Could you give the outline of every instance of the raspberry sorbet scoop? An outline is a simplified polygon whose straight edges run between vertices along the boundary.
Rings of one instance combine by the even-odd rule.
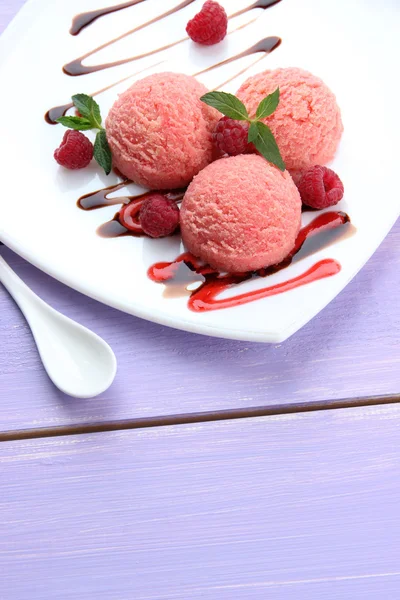
[[[113,156],[113,165],[124,175],[135,182],[153,189],[168,189],[186,186],[199,171],[212,161],[212,133],[219,114],[216,110],[204,104],[199,98],[208,90],[193,77],[176,73],[158,73],[136,82],[118,98],[109,112],[106,122],[107,137]]]
[[[273,114],[264,120],[272,130],[284,161],[296,182],[305,170],[317,164],[322,165],[333,159],[343,131],[341,114],[334,95],[321,79],[304,70],[297,68],[281,68],[274,70],[269,70],[251,77],[244,82],[236,94],[246,106],[250,115],[254,116],[259,102],[279,86],[280,92],[279,105]]]
[[[282,172],[258,155],[239,155],[218,160],[208,166],[198,174],[190,185],[184,197],[181,210],[181,226],[182,238],[188,250],[216,269],[228,272],[242,272],[255,270],[279,263],[289,254],[293,247],[300,227],[301,217],[301,201],[299,193],[288,171]]]

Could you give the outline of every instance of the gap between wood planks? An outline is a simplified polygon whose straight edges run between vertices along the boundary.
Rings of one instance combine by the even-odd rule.
[[[225,410],[216,412],[212,411],[165,416],[121,420],[110,423],[89,424],[19,430],[0,432],[0,442],[73,435],[144,428],[229,420],[298,413],[379,405],[400,403],[400,395],[385,395],[377,396],[347,399],[330,400],[310,403],[300,403],[289,405],[279,405],[267,407],[257,407],[242,409]]]

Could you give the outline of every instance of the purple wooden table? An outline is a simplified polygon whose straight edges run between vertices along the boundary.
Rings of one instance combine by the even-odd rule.
[[[68,398],[54,388],[43,371],[27,325],[11,298],[0,288],[0,485],[0,600],[50,600],[82,597],[121,600],[205,599],[232,600],[397,599],[400,581],[398,532],[400,407],[388,405],[400,399],[400,311],[397,299],[400,282],[400,222],[358,276],[320,315],[284,344],[272,346],[215,339],[176,331],[125,315],[85,297],[46,276],[3,246],[0,252],[23,279],[50,304],[101,334],[117,352],[119,371],[113,386],[99,398],[85,401]],[[0,5],[0,32],[24,0],[4,0]]]

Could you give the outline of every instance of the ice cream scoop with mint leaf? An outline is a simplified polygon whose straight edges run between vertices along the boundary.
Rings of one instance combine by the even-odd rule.
[[[235,96],[229,93],[217,91],[210,92],[202,96],[201,100],[208,105],[215,108],[225,115],[218,123],[213,135],[214,143],[222,154],[235,155],[251,152],[253,147],[267,160],[284,172],[285,166],[277,144],[270,128],[261,120],[273,113],[279,104],[280,88],[276,88],[273,92],[261,100],[257,108],[254,119],[250,117],[244,104]]]
[[[215,161],[199,173],[193,180],[184,197],[181,212],[181,230],[184,243],[191,252],[216,269],[227,272],[242,272],[251,271],[279,263],[289,254],[294,245],[301,223],[301,201],[299,193],[290,175],[286,170],[278,147],[270,128],[260,120],[273,112],[279,104],[279,88],[259,102],[255,117],[251,120],[244,105],[234,95],[221,92],[210,92],[202,97],[202,101],[216,108],[225,115],[219,122],[214,133],[214,141],[220,151],[233,155]],[[260,155],[254,154],[252,143]]]

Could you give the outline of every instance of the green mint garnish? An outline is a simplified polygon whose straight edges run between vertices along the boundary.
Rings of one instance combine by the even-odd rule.
[[[278,146],[271,130],[267,125],[260,121],[254,123],[257,134],[253,131],[252,134],[252,142],[258,151],[270,162],[276,166],[282,171],[285,171],[285,164],[281,156]]]
[[[257,121],[254,121],[251,123],[250,124],[248,132],[248,141],[249,143],[253,143],[258,136],[258,132]]]
[[[77,94],[71,97],[75,107],[79,112],[81,116],[64,116],[57,119],[57,122],[69,128],[81,131],[89,130],[93,129],[98,130],[96,136],[94,146],[94,157],[97,162],[104,170],[107,176],[110,172],[112,167],[112,157],[110,148],[107,139],[105,130],[102,124],[100,109],[99,105],[92,97],[85,94]]]
[[[280,153],[278,146],[271,130],[262,120],[272,114],[276,109],[279,103],[280,92],[278,87],[274,92],[263,99],[257,107],[255,119],[251,119],[245,106],[236,96],[223,92],[210,92],[202,96],[200,100],[218,110],[224,115],[236,120],[244,120],[249,123],[248,138],[248,143],[253,143],[256,148],[264,158],[276,166],[282,171],[285,171],[285,165]]]
[[[59,123],[65,126],[65,127],[80,131],[89,130],[93,128],[91,121],[85,118],[74,116],[63,116],[56,120]]]
[[[257,109],[256,114],[256,119],[260,120],[265,118],[273,113],[276,109],[279,103],[280,93],[279,86],[273,93],[269,95],[261,101]]]
[[[72,97],[73,104],[76,108],[83,117],[89,119],[92,124],[92,127],[95,128],[102,129],[102,121],[100,112],[100,108],[98,104],[92,97],[85,94],[77,94]]]
[[[199,99],[206,104],[215,108],[224,115],[236,120],[249,120],[249,116],[246,108],[242,102],[237,97],[232,94],[215,91],[207,93]]]
[[[110,148],[107,140],[106,133],[104,129],[97,132],[94,145],[94,157],[97,162],[104,170],[107,176],[110,172],[112,167],[112,157]]]

